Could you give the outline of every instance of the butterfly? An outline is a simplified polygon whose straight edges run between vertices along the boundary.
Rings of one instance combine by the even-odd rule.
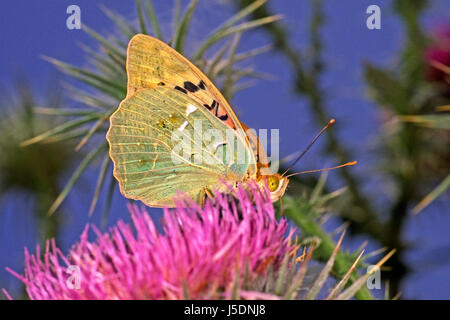
[[[109,144],[109,154],[114,164],[113,174],[119,183],[121,193],[128,198],[139,200],[152,207],[175,207],[174,196],[181,192],[201,204],[216,191],[227,192],[224,182],[236,186],[254,181],[261,187],[268,185],[272,202],[279,200],[284,194],[289,182],[288,178],[269,170],[266,154],[255,133],[248,131],[248,127],[239,120],[230,105],[208,77],[187,59],[162,41],[147,35],[137,34],[128,43],[126,64],[127,76],[127,95],[110,118],[110,126],[106,137]],[[202,125],[202,132],[213,130],[224,138],[209,145],[196,134],[196,123]],[[185,137],[193,152],[173,152]],[[196,161],[199,159],[204,160],[208,156],[210,161]],[[241,152],[236,162],[238,150]],[[179,139],[173,139],[176,133]]]

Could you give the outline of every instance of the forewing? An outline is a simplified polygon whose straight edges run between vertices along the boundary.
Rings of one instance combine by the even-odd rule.
[[[148,88],[155,85],[168,86],[176,89],[187,94],[196,99],[213,114],[233,129],[241,129],[241,125],[232,109],[221,93],[209,79],[195,66],[191,62],[165,43],[155,38],[141,34],[137,34],[130,41],[127,52],[127,72],[128,76],[127,97],[131,96],[138,90],[142,88]]]

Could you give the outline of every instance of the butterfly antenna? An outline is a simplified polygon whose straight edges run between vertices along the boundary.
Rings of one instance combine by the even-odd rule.
[[[298,161],[302,158],[315,142],[323,133],[324,131],[330,127],[335,123],[335,119],[334,118],[330,120],[327,125],[324,126],[300,155],[294,161],[288,168],[281,176],[283,177],[287,172],[293,168]]]
[[[311,173],[327,171],[336,169],[344,167],[356,165],[357,163],[357,161],[353,161],[344,164],[328,168],[319,169],[313,170],[304,171],[291,174],[287,176],[286,177],[286,178],[297,175]]]

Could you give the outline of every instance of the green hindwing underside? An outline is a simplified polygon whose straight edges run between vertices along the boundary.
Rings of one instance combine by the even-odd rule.
[[[243,135],[225,124],[194,99],[179,91],[168,87],[156,87],[148,89],[142,89],[123,101],[110,120],[111,124],[107,136],[110,147],[110,155],[114,163],[114,175],[118,180],[122,194],[128,198],[140,200],[151,206],[174,206],[173,197],[180,192],[185,193],[197,202],[201,202],[205,188],[211,189],[220,188],[222,179],[232,184],[243,179],[253,158]]]

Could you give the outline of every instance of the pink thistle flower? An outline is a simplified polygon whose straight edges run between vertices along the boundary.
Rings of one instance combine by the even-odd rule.
[[[203,209],[191,201],[186,209],[180,201],[176,209],[164,211],[162,232],[159,231],[145,209],[140,209],[135,205],[129,206],[134,228],[120,220],[108,233],[102,233],[94,227],[87,226],[79,242],[72,248],[68,258],[57,248],[54,241],[48,242],[44,256],[40,258],[39,248],[34,256],[25,250],[25,275],[19,275],[12,270],[8,270],[24,282],[30,299],[213,299],[230,297],[235,283],[245,278],[251,281],[264,276],[270,266],[275,271],[280,267],[283,259],[293,248],[290,243],[293,228],[286,237],[287,223],[283,218],[278,222],[275,218],[273,206],[267,189],[261,192],[258,187],[252,186],[246,191],[241,188],[233,196],[220,194],[213,200],[208,200]],[[94,243],[88,240],[89,228],[97,234],[97,239]]]
[[[425,59],[428,65],[427,75],[427,79],[431,81],[441,82],[449,84],[449,77],[448,70],[450,70],[450,24],[439,27],[433,32],[433,36],[434,40],[432,45],[428,47],[425,53]]]

